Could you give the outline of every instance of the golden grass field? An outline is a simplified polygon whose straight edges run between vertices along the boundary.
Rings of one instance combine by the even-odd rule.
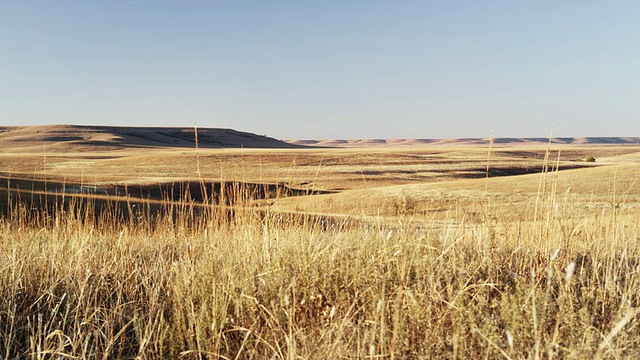
[[[125,142],[125,135],[66,127],[29,129],[0,135],[0,355],[4,358],[217,358],[226,359],[425,358],[465,359],[640,358],[640,183],[640,145],[625,144],[514,142],[483,144],[449,142],[334,147],[278,147],[270,138],[254,137],[251,144],[220,141],[214,132],[206,133],[221,146],[207,146],[206,136],[197,146],[182,135],[172,144],[162,146],[147,134],[140,143]]]

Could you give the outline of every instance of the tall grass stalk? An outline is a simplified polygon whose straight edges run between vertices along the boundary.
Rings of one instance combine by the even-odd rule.
[[[640,227],[633,209],[622,208],[605,215],[586,215],[577,234],[571,220],[552,214],[553,208],[547,208],[545,227],[525,217],[514,227],[512,214],[493,212],[494,219],[509,219],[503,226],[452,219],[450,225],[413,226],[408,218],[392,226],[366,223],[343,224],[326,219],[308,221],[285,214],[246,207],[209,207],[212,211],[201,211],[193,202],[165,203],[165,212],[152,212],[153,202],[95,206],[103,199],[74,197],[43,215],[16,202],[0,220],[0,355],[4,358],[123,358],[248,359],[401,358],[632,358],[640,355],[640,329],[638,318],[640,275],[640,254],[637,246]]]

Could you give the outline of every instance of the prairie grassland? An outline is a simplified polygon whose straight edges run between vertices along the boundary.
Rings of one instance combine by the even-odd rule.
[[[361,358],[637,358],[640,354],[639,300],[640,276],[640,228],[635,166],[630,159],[611,166],[497,178],[453,179],[423,185],[391,179],[385,188],[347,179],[338,186],[352,188],[337,194],[255,201],[251,204],[238,204],[231,216],[226,208],[212,206],[199,213],[187,202],[174,213],[157,214],[143,211],[136,216],[126,216],[117,209],[95,213],[82,199],[43,213],[13,203],[0,219],[0,352],[4,358],[284,358],[288,359]],[[311,173],[322,184],[324,164],[293,178],[301,183]],[[260,176],[257,163],[249,161],[247,178]],[[385,203],[402,195],[405,200],[387,209]],[[326,217],[303,217],[312,210]],[[340,171],[329,170],[327,177],[338,176]],[[442,199],[428,204],[428,199],[441,195]]]
[[[198,178],[198,161],[202,178],[213,180],[235,180],[251,182],[284,182],[326,190],[350,190],[372,188],[383,186],[444,182],[459,179],[484,178],[487,164],[487,149],[479,146],[453,146],[447,145],[392,148],[356,148],[264,149],[168,149],[146,148],[93,152],[20,153],[18,148],[12,153],[4,149],[0,156],[3,167],[0,172],[9,172],[16,177],[43,177],[96,183],[155,182]],[[557,146],[549,155],[549,160],[554,166],[559,154],[561,168],[588,167],[609,163],[638,163],[639,146]],[[494,147],[489,160],[491,176],[513,175],[539,172],[545,162],[546,148],[538,146]],[[582,159],[592,155],[598,159],[596,164],[585,163]]]

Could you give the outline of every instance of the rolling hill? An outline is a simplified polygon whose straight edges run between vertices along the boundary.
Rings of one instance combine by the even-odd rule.
[[[406,146],[435,145],[489,145],[491,139],[485,138],[450,138],[448,139],[352,139],[338,140],[334,139],[320,140],[285,140],[291,144],[310,146],[339,147],[358,147],[385,146],[389,147]],[[600,145],[623,144],[640,144],[640,137],[560,137],[551,139],[551,144],[562,145]],[[548,138],[493,138],[494,145],[516,145],[520,146],[533,145],[544,145],[550,142]]]
[[[20,153],[31,152],[43,152],[43,148],[48,152],[87,151],[101,151],[131,148],[160,147],[187,148],[196,148],[195,128],[173,127],[126,127],[104,126],[54,125],[46,126],[0,127],[0,152],[12,152],[17,149]],[[292,144],[261,135],[229,129],[207,128],[198,128],[198,147],[205,148],[297,148],[301,145]]]

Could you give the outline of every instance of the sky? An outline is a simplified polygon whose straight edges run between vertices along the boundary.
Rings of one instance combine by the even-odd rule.
[[[274,1],[48,0],[0,0],[0,126],[62,124],[145,126],[192,126],[236,129],[283,139],[441,138],[462,137],[532,137],[565,136],[640,136],[640,1],[378,1],[374,0]]]

